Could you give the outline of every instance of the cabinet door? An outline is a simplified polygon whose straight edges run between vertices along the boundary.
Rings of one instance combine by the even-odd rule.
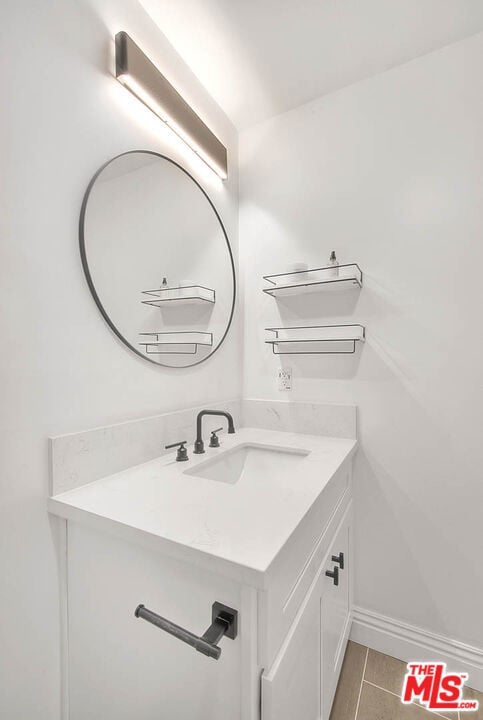
[[[349,509],[340,526],[325,562],[324,573],[324,587],[321,597],[321,627],[322,631],[321,654],[321,688],[322,720],[328,720],[346,647],[350,626],[351,559],[350,546],[350,536],[351,530]],[[325,570],[331,571],[338,567],[338,585],[335,585],[333,579],[325,575]],[[332,560],[332,556],[338,556],[343,553],[343,569],[340,568],[340,564]]]
[[[315,586],[313,592],[309,592],[292,626],[282,647],[269,672],[262,675],[261,687],[262,709],[262,720],[320,720],[320,675],[321,671],[320,650],[321,627],[320,622],[320,594]]]
[[[288,634],[271,668],[263,673],[261,681],[262,720],[328,720],[348,636],[350,619],[350,584],[349,580],[350,566],[349,550],[350,540],[350,506],[337,529],[329,551],[321,565],[317,575],[299,610]],[[339,569],[339,581],[337,586],[324,574],[326,570],[332,571],[335,564],[331,558],[340,552],[344,553],[344,570]]]

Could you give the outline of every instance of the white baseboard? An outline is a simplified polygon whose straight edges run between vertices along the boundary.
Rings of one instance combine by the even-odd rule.
[[[433,661],[446,662],[450,670],[460,672],[467,672],[469,676],[468,686],[483,692],[483,650],[461,642],[407,624],[377,613],[358,607],[354,607],[352,617],[352,623],[350,639],[378,651],[407,662],[412,661]]]

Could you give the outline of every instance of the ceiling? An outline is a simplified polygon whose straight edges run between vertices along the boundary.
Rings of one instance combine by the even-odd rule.
[[[171,43],[238,129],[242,129],[340,88],[386,70],[483,30],[483,0],[139,0]]]

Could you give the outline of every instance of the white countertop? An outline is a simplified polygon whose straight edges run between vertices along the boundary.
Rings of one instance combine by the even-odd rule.
[[[342,464],[355,451],[356,440],[315,436],[243,427],[233,435],[222,434],[220,449],[206,448],[206,454],[195,456],[189,446],[190,462],[176,463],[174,452],[48,499],[49,512],[61,517],[84,523],[160,550],[178,558],[197,563],[244,581],[261,586],[263,575],[327,484]],[[246,474],[236,483],[230,484],[185,474],[186,469],[192,473],[198,465],[237,446],[249,443],[308,451],[297,466],[297,473],[283,470],[272,476],[264,474],[262,478]]]

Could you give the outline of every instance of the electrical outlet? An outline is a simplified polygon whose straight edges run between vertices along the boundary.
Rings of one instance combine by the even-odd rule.
[[[278,390],[292,390],[292,369],[287,367],[283,368],[279,368],[278,373]]]

